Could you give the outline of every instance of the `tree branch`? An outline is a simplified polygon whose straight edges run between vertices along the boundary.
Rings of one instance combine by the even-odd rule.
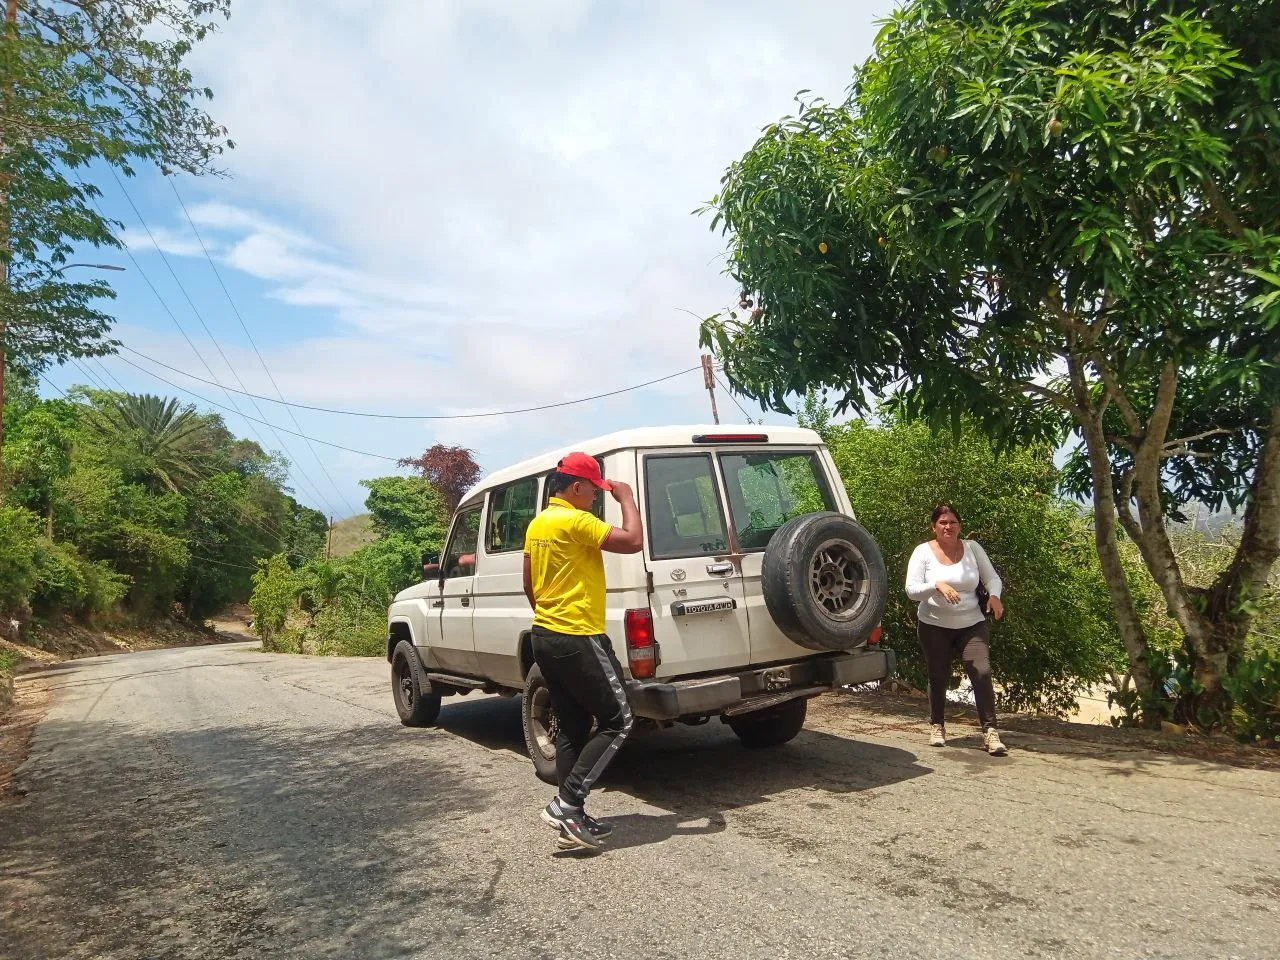
[[[1244,239],[1247,228],[1231,208],[1225,196],[1211,177],[1206,176],[1202,181],[1209,207],[1220,222],[1237,239]]]
[[[1141,548],[1142,542],[1142,527],[1132,511],[1133,487],[1133,471],[1130,467],[1123,475],[1121,485],[1121,493],[1116,502],[1117,515],[1123,528],[1133,541]]]
[[[1132,436],[1137,437],[1143,433],[1143,427],[1140,417],[1130,401],[1123,391],[1114,373],[1099,353],[1095,351],[1091,355],[1090,359],[1092,364],[1096,368],[1103,383],[1106,394],[1109,398],[1114,400]]]

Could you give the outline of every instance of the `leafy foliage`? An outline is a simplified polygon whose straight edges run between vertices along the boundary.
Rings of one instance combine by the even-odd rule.
[[[883,619],[887,639],[898,653],[900,673],[920,689],[927,685],[925,666],[915,638],[916,610],[904,591],[907,561],[916,545],[932,537],[928,519],[936,502],[953,503],[963,516],[964,536],[982,543],[1005,582],[1006,618],[992,626],[992,665],[1003,703],[1010,708],[1068,712],[1081,688],[1101,682],[1124,660],[1085,518],[1075,506],[1058,499],[1055,492],[1056,474],[1049,448],[1016,448],[1000,456],[976,427],[966,424],[959,435],[932,432],[927,424],[889,419],[879,428],[859,421],[824,428],[824,436],[844,479],[856,514],[882,547],[889,580],[889,602]]]
[[[174,492],[196,481],[207,462],[218,439],[219,420],[214,416],[199,414],[192,405],[183,405],[176,399],[145,395],[112,393],[98,395],[92,409],[91,425],[103,433],[104,440],[114,448],[117,460],[129,474],[155,486]]]
[[[421,554],[442,550],[448,520],[441,495],[425,478],[391,476],[362,481],[370,491],[366,501],[379,537],[342,558],[316,559],[295,568],[274,561],[255,578],[254,602],[276,612],[286,596],[292,598],[284,618],[293,617],[294,627],[281,633],[275,624],[285,622],[274,612],[272,621],[254,627],[274,649],[291,652],[368,656],[385,654],[386,610],[395,594],[421,579]]]
[[[213,29],[213,16],[227,16],[230,0],[104,0],[92,4],[28,2],[15,3],[16,19],[7,31],[0,61],[6,93],[0,112],[0,136],[6,147],[0,158],[0,179],[8,214],[0,260],[7,269],[8,286],[0,286],[0,356],[11,350],[18,365],[38,368],[51,360],[108,352],[110,319],[94,302],[114,294],[102,281],[75,282],[58,271],[78,247],[119,247],[111,224],[96,209],[97,188],[83,181],[89,165],[103,162],[127,172],[140,160],[194,173],[204,172],[231,143],[202,107],[213,93],[196,85],[184,62],[191,49]]]
[[[11,438],[10,506],[16,515],[7,553],[14,568],[5,580],[14,587],[0,599],[0,612],[30,610],[40,617],[63,613],[87,618],[122,610],[143,618],[170,614],[176,602],[187,617],[199,620],[249,595],[256,561],[285,547],[302,562],[323,547],[325,520],[319,512],[299,505],[281,489],[286,472],[276,458],[231,435],[219,419],[160,398],[73,390],[68,399],[42,400],[20,379],[4,410]],[[43,535],[30,538],[33,523]]]
[[[1216,699],[1248,632],[1249,606],[1280,551],[1280,194],[1273,171],[1280,133],[1273,92],[1280,87],[1280,9],[1272,4],[1208,4],[1177,0],[911,0],[887,21],[845,104],[801,103],[797,115],[775,123],[725,175],[711,222],[731,235],[727,270],[742,284],[744,309],[708,319],[702,342],[714,346],[734,387],[779,409],[814,385],[833,388],[841,409],[865,410],[875,397],[895,392],[900,410],[959,430],[971,418],[1000,445],[1074,438],[1081,454],[1070,476],[1073,490],[1094,497],[1096,545],[1132,670],[1153,691],[1134,585],[1125,575],[1117,523],[1135,544],[1182,632],[1206,701]],[[1165,526],[1191,501],[1246,506],[1240,548],[1216,582],[1198,592],[1185,588]]]
[[[451,514],[468,490],[478,481],[481,471],[474,459],[474,452],[464,447],[435,444],[418,457],[401,459],[397,465],[411,467],[419,471],[421,475],[442,497],[446,512]]]

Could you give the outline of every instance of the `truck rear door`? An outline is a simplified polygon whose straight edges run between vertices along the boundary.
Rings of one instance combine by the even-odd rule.
[[[832,483],[819,450],[766,448],[719,452],[717,456],[726,494],[733,536],[739,550],[746,610],[750,629],[750,663],[758,665],[810,656],[813,652],[795,644],[778,629],[768,611],[763,594],[761,578],[764,553],[774,533],[783,523],[801,514],[842,509],[832,491]]]
[[[751,648],[743,580],[731,556],[723,500],[711,451],[670,450],[638,453],[639,502],[644,513],[646,570],[652,579],[651,605],[656,635],[663,661],[656,670],[659,677],[741,667],[749,661]]]

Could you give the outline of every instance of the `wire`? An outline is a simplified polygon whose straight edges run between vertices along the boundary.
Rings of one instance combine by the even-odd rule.
[[[395,463],[401,459],[348,447],[313,437],[308,437],[302,434],[277,425],[270,424],[265,421],[256,421],[267,426],[272,426],[287,433],[333,448],[360,455]],[[180,386],[137,364],[121,356],[119,360],[152,377],[203,402],[222,409],[232,409],[224,405],[211,400],[184,387]],[[240,416],[250,420],[256,419],[240,412]]]
[[[537,412],[590,402],[649,387],[701,369],[699,365],[651,380],[599,394],[558,402],[535,406],[479,413],[459,414],[398,414],[372,413],[294,403],[254,394],[246,395],[289,407],[330,414],[377,419],[408,420],[458,420],[487,418]],[[136,356],[193,380],[209,385],[221,386],[214,381],[209,381],[158,360],[124,344],[120,344],[121,348]],[[229,387],[223,388],[232,392],[241,392]]]
[[[730,389],[721,379],[718,374],[714,374],[715,379],[749,423],[753,422],[751,417],[738,401],[736,397]]]
[[[189,553],[190,559],[196,560],[204,562],[256,572],[258,567],[250,567],[240,564],[232,563],[218,560]]]
[[[229,304],[280,401],[285,404],[284,397],[244,319],[234,301],[202,237],[197,228],[177,187],[173,176],[165,176],[168,182]],[[309,439],[304,437],[304,441],[317,464],[341,499],[350,507],[350,503],[341,492]],[[301,432],[302,428],[291,408],[286,405],[286,409],[296,429]],[[265,416],[257,406],[255,397],[255,407],[260,416]]]
[[[161,248],[134,201],[113,169],[112,174],[120,190],[157,251],[169,272],[187,300],[198,320],[235,377],[239,381],[238,375],[200,314],[175,272],[167,256]],[[222,389],[230,405],[226,409],[248,420],[252,419],[239,410],[231,396],[231,389],[220,382],[210,366],[193,341],[127,246],[124,251],[159,301],[212,379],[210,383]],[[332,515],[334,507],[320,494],[318,489],[299,465],[299,470],[312,488],[312,494]],[[259,433],[250,425],[250,431],[265,450],[268,446]],[[266,423],[265,418],[257,422]],[[258,415],[263,416],[260,409]],[[241,388],[245,385],[240,381]]]

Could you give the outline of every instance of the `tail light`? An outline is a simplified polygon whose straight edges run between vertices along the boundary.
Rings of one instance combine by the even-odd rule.
[[[640,679],[652,678],[655,674],[658,661],[652,613],[646,608],[625,610],[624,623],[629,668],[633,678]]]
[[[883,634],[882,624],[877,624],[868,636],[868,645],[878,645],[881,641]]]

